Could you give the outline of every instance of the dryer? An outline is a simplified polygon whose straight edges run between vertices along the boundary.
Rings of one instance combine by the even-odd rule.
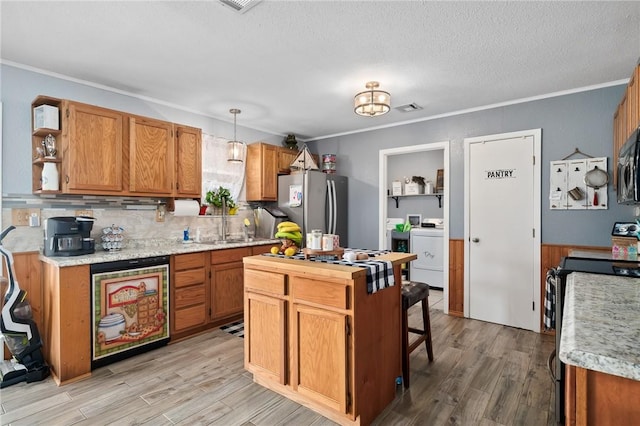
[[[410,242],[411,252],[417,254],[417,259],[410,263],[410,272],[411,280],[416,281],[425,282],[431,287],[443,289],[444,285],[444,229],[432,227],[418,228],[412,228],[410,232]]]

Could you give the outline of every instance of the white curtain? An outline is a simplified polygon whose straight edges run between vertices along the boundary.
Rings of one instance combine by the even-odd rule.
[[[220,186],[226,188],[230,191],[232,198],[236,201],[245,201],[244,182],[246,159],[246,146],[243,150],[242,156],[243,162],[231,162],[227,161],[227,145],[228,139],[205,134],[203,132],[202,141],[202,204],[208,190],[215,190]]]

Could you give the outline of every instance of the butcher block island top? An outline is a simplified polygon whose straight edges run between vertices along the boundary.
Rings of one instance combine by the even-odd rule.
[[[385,253],[361,262],[337,264],[278,256],[260,255],[244,258],[245,368],[252,373],[255,382],[313,410],[337,423],[347,425],[369,425],[395,397],[397,379],[401,377],[401,284],[400,265],[416,259],[416,255],[409,253]]]

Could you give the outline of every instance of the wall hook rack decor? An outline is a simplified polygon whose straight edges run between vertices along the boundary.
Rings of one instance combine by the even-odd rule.
[[[589,158],[594,158],[594,157],[581,151],[580,150],[580,149],[576,147],[574,151],[570,154],[561,159],[564,160],[566,160],[577,154],[579,154]]]

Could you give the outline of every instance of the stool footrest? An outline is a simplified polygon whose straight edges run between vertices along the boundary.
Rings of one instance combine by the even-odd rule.
[[[421,345],[421,344],[427,339],[423,337],[410,344],[408,347],[408,352],[410,353]]]

